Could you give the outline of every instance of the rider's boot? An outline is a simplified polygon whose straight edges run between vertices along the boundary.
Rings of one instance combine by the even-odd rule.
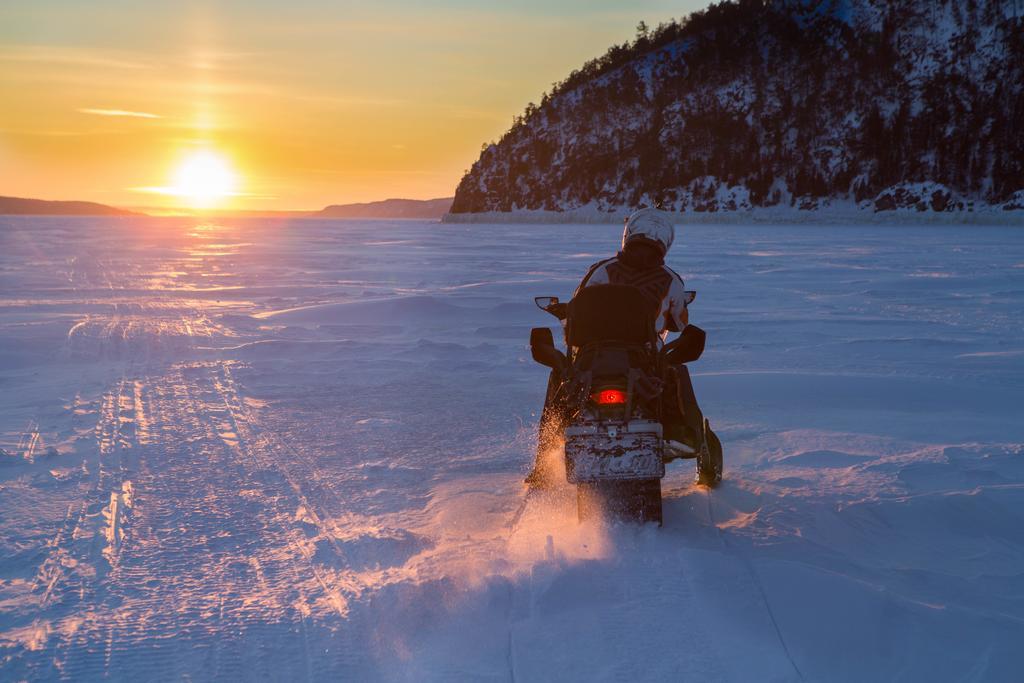
[[[721,482],[723,467],[723,451],[721,443],[717,436],[710,427],[709,421],[705,417],[703,421],[702,438],[697,457],[696,468],[696,483],[711,487],[717,486]]]
[[[700,447],[701,439],[692,427],[673,421],[663,425],[663,435],[664,445],[669,459],[682,458],[693,458],[698,452]]]

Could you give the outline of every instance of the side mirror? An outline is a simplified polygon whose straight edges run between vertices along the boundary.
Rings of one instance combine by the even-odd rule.
[[[700,358],[705,347],[706,337],[705,331],[694,325],[687,325],[678,338],[667,344],[661,349],[661,355],[665,362],[671,365],[679,365],[695,361]]]
[[[547,312],[551,308],[559,303],[558,297],[535,297],[534,300],[536,305],[541,309]]]
[[[530,337],[531,355],[536,362],[556,370],[563,372],[567,369],[568,361],[564,353],[555,347],[551,329],[546,327],[532,328]]]
[[[567,316],[567,304],[561,303],[557,297],[534,297],[535,303],[539,308],[563,321]]]

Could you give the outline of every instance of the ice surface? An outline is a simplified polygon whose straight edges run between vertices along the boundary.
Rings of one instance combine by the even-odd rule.
[[[0,679],[655,680],[1016,680],[1024,664],[1024,232],[1009,226],[684,225],[669,262],[699,294],[690,316],[709,333],[708,352],[692,369],[698,396],[725,443],[726,480],[716,492],[693,486],[690,466],[669,466],[663,528],[579,526],[570,487],[526,500],[520,481],[530,462],[546,372],[528,357],[528,328],[555,322],[531,305],[535,294],[568,297],[589,263],[615,250],[620,228],[608,225],[470,225],[398,222],[147,219],[1,218],[0,234]]]

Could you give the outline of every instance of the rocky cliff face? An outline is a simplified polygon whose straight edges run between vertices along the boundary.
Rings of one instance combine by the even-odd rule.
[[[499,142],[486,146],[457,189],[452,213],[546,209],[560,211],[590,207],[606,211],[641,205],[658,205],[678,211],[713,211],[777,205],[811,209],[842,200],[881,210],[904,207],[940,211],[972,208],[977,204],[1014,206],[1024,199],[1024,43],[1024,0],[781,0],[722,2],[679,22],[639,31],[635,42],[616,47],[572,74],[523,114]]]

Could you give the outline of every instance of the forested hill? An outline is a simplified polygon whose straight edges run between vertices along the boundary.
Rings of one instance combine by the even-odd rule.
[[[949,210],[987,204],[1024,209],[1024,0],[778,0],[721,2],[680,21],[649,29],[641,23],[635,41],[615,47],[571,74],[518,117],[499,142],[488,145],[458,186],[452,213],[541,209],[561,211],[587,207],[607,211],[646,204],[677,210],[713,211],[765,206],[813,208],[843,199],[878,209],[912,206],[930,210]]]
[[[319,212],[311,215],[315,217],[334,218],[402,218],[435,219],[440,218],[450,209],[452,202],[452,197],[424,200],[398,199],[388,199],[374,202],[328,206]]]
[[[130,211],[92,202],[78,201],[55,201],[5,196],[0,196],[0,215],[72,215],[95,216],[129,216],[142,215],[135,212]]]

